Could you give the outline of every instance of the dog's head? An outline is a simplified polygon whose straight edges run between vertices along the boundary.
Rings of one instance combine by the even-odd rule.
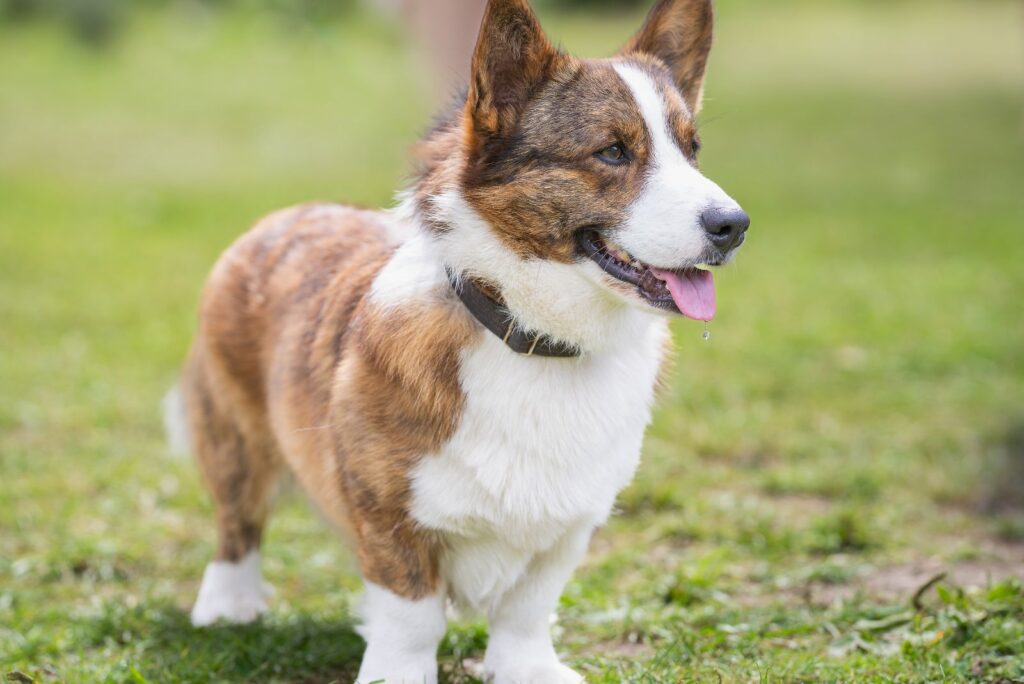
[[[716,313],[713,278],[705,267],[726,264],[743,242],[750,221],[738,204],[697,169],[699,138],[694,118],[700,107],[706,62],[713,38],[711,0],[659,0],[642,28],[615,58],[580,61],[553,48],[526,0],[490,0],[473,59],[463,130],[464,165],[461,171],[459,199],[465,211],[484,221],[491,246],[499,244],[538,278],[557,271],[564,287],[575,291],[579,279],[617,301],[644,308],[678,312],[695,319],[708,320]]]

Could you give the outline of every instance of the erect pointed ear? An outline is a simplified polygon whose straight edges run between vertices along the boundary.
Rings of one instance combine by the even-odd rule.
[[[691,113],[696,114],[700,108],[706,64],[712,43],[713,15],[711,0],[659,0],[648,16],[644,25],[622,50],[623,54],[642,53],[658,57],[668,65]]]
[[[479,138],[510,135],[532,94],[552,73],[560,54],[549,42],[536,16],[526,0],[489,0],[485,13],[472,62],[467,107],[474,131]]]

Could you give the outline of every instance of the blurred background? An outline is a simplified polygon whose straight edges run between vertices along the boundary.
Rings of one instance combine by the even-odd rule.
[[[559,648],[592,681],[1019,681],[1024,678],[1024,237],[1024,4],[1014,0],[720,0],[702,124],[702,168],[750,211],[754,228],[737,264],[718,276],[720,311],[706,343],[699,324],[676,322],[679,362],[646,444],[642,470],[563,599]],[[194,633],[184,617],[214,543],[210,507],[190,461],[166,454],[158,409],[191,340],[198,290],[218,254],[263,213],[315,198],[386,207],[408,176],[408,151],[459,74],[480,4],[309,0],[0,0],[0,673],[12,681],[350,681],[363,648],[349,616],[360,583],[349,555],[298,496],[285,497],[269,531],[265,572],[278,591],[272,616],[254,628]],[[578,55],[608,56],[638,28],[651,0],[537,0],[550,36]],[[485,638],[482,625],[458,624],[441,648],[445,682],[474,681]]]

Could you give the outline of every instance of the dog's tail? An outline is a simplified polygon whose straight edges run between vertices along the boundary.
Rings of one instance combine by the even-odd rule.
[[[191,443],[184,399],[179,382],[172,386],[165,394],[162,403],[164,425],[169,451],[172,455],[180,457],[189,456],[191,449]]]

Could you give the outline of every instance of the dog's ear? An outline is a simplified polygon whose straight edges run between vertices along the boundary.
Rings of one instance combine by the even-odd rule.
[[[641,53],[657,57],[667,64],[691,112],[695,115],[700,108],[706,64],[712,43],[713,25],[712,0],[659,0],[649,14],[644,25],[622,50],[620,54]]]
[[[561,55],[549,42],[535,14],[526,0],[490,0],[486,8],[472,62],[467,105],[467,110],[476,140],[481,141],[497,136],[503,138],[511,134],[525,106],[535,91],[552,73]]]

